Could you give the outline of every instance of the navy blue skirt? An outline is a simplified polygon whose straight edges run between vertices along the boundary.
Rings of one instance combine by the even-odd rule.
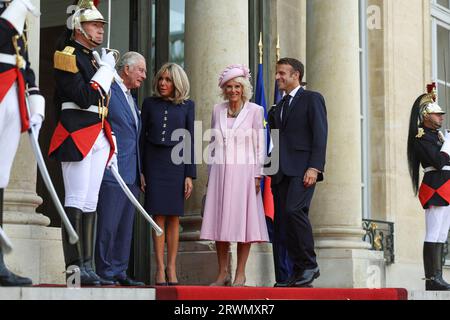
[[[184,216],[184,192],[185,170],[185,164],[178,165],[173,163],[171,159],[171,154],[173,147],[161,146],[155,145],[150,143],[146,143],[144,149],[144,169],[146,182],[145,199],[144,207],[150,215],[175,216]]]

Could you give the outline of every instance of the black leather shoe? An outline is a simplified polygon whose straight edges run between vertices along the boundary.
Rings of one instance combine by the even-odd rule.
[[[81,287],[90,287],[94,286],[96,287],[101,285],[99,281],[91,277],[86,271],[84,267],[80,268],[80,277]]]
[[[96,281],[98,281],[101,286],[114,286],[119,285],[119,283],[113,279],[111,279],[103,278],[96,274],[92,269],[86,268],[86,271],[90,277]]]
[[[291,283],[287,281],[283,282],[279,282],[275,283],[274,287],[285,288],[290,286],[289,284]]]
[[[146,285],[142,282],[134,280],[128,277],[123,279],[119,278],[114,279],[122,286],[137,287],[144,286]]]
[[[168,286],[168,283],[167,282],[164,282],[160,283],[155,283],[155,286]]]
[[[0,248],[0,286],[10,287],[14,287],[31,286],[32,284],[32,280],[28,278],[22,277],[11,272],[6,266],[4,262],[3,255],[3,254]]]
[[[291,282],[291,287],[310,287],[313,281],[320,276],[320,272],[319,267],[317,267],[313,269],[307,269],[303,272],[302,276],[298,278],[292,283]]]
[[[275,283],[274,287],[280,287],[282,288],[291,287],[294,282],[303,275],[303,271],[297,271],[293,273],[289,278],[282,282],[279,282]]]
[[[6,275],[1,275],[0,278],[0,286],[9,287],[17,287],[30,286],[32,285],[32,281],[31,279],[19,276],[11,272],[10,272]]]

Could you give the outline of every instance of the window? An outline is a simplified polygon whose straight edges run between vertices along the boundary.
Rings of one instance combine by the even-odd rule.
[[[169,27],[170,25],[169,43],[169,61],[176,63],[184,67],[184,55],[185,15],[185,0],[170,0],[170,19]]]
[[[362,179],[361,184],[362,215],[364,219],[371,219],[371,188],[370,173],[371,169],[370,156],[370,125],[369,120],[370,116],[369,107],[369,93],[368,64],[368,31],[366,23],[367,0],[363,0],[359,2],[360,6],[360,79],[361,87],[360,91],[361,101],[361,163],[361,175]]]
[[[443,109],[447,109],[450,105],[450,23],[450,12],[449,8],[450,4],[450,0],[434,0],[431,10],[432,14],[432,79],[437,83],[438,103]],[[446,127],[449,127],[450,121],[446,117]]]
[[[441,6],[447,8],[445,9],[450,9],[450,1],[448,0],[437,0],[437,4]]]

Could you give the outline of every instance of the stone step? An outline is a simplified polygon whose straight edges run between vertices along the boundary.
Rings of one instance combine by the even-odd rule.
[[[140,288],[90,288],[72,289],[61,287],[0,287],[0,300],[136,300],[149,301],[156,300],[156,289],[152,287]],[[324,298],[330,299],[329,294],[338,293],[343,290],[350,292],[352,291],[359,292],[353,299],[359,298],[361,289],[303,289],[307,294],[303,297],[290,297],[294,299],[305,298],[315,300],[320,300]],[[408,300],[450,300],[450,292],[434,291],[408,291]],[[165,300],[165,292],[176,290],[186,292],[186,296],[178,294],[178,298],[191,300],[193,292],[197,289],[201,289],[203,293],[212,289],[208,287],[187,287],[163,287],[159,288],[159,299]],[[280,293],[280,289],[276,290],[267,288],[250,288],[223,288],[221,295],[221,299],[233,299],[223,294],[224,292],[233,291],[233,295],[240,294],[238,298],[244,300],[256,297],[248,292],[253,290],[266,291],[275,290]],[[382,300],[388,298],[381,296],[379,297],[375,294],[377,290],[373,290],[370,297],[366,295],[365,299],[373,300]],[[319,293],[311,294],[321,290],[326,290],[331,291],[322,296]],[[214,297],[197,296],[197,298],[209,300]],[[284,294],[288,293],[290,289],[284,289]],[[302,289],[295,290],[302,294]],[[216,290],[221,288],[214,288]]]
[[[408,291],[408,300],[450,300],[450,291]]]
[[[62,288],[50,287],[43,288],[35,287],[0,287],[0,300],[147,300],[145,301],[154,300],[156,296],[154,288],[90,288],[72,289],[61,287]]]

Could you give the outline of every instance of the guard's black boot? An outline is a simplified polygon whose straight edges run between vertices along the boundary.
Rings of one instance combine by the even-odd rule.
[[[31,286],[32,284],[32,280],[28,278],[19,276],[15,274],[8,270],[4,262],[3,255],[0,248],[0,286],[9,287],[14,287]]]
[[[423,254],[426,283],[425,287],[427,291],[446,291],[450,290],[450,285],[442,279],[442,244],[436,243],[424,242]]]
[[[95,232],[95,228],[96,212],[91,212],[87,213],[83,213],[83,250],[84,254],[83,258],[84,264],[84,268],[91,278],[97,281],[103,286],[112,286],[118,284],[114,281],[104,279],[97,275],[94,270],[93,265],[93,249],[95,246],[95,240],[94,236]]]
[[[445,290],[449,291],[450,289],[450,284],[445,281],[442,276],[443,257],[443,250],[444,244],[442,243],[436,243],[435,246],[435,262],[434,262],[436,273],[435,271],[435,276],[436,280],[441,286],[445,287]]]
[[[71,266],[78,266],[80,270],[80,286],[99,286],[100,282],[89,275],[86,271],[83,262],[83,225],[82,221],[83,213],[80,209],[71,207],[66,207],[65,210],[71,224],[79,237],[79,241],[75,244],[70,244],[68,235],[63,224],[62,229],[62,239],[65,262],[66,266],[66,270]],[[66,276],[67,277],[71,276],[68,273]]]
[[[23,277],[16,275],[10,271],[9,271],[4,262],[3,254],[0,247],[0,286],[10,287],[23,286],[28,286],[32,285],[32,280],[28,278]],[[3,189],[0,189],[0,226],[3,226]]]

